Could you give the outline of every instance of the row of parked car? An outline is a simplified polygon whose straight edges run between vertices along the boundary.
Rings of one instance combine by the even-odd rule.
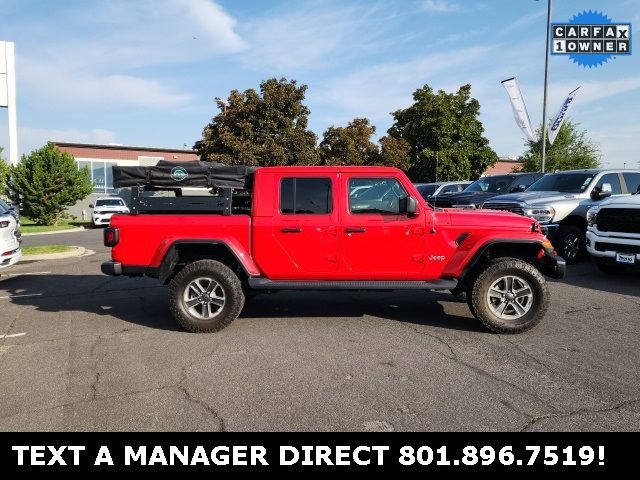
[[[617,272],[629,265],[640,266],[640,185],[640,170],[585,169],[544,174],[538,173],[515,173],[483,177],[474,182],[451,182],[435,184],[417,184],[418,189],[432,206],[444,208],[485,209],[502,210],[532,217],[539,222],[562,257],[570,264],[576,263],[588,252],[596,259],[601,270],[610,273]]]

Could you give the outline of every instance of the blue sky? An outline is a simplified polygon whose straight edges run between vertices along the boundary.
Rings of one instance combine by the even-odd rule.
[[[339,126],[358,116],[369,117],[382,137],[392,122],[390,112],[410,104],[412,92],[426,83],[437,89],[451,91],[468,82],[482,107],[481,118],[492,147],[501,155],[520,155],[524,139],[514,122],[502,79],[518,77],[533,123],[541,121],[542,105],[546,1],[525,0],[298,0],[0,0],[0,39],[16,42],[19,141],[22,154],[50,140],[108,143],[180,148],[193,145],[214,113],[214,96],[226,96],[231,89],[257,88],[262,79],[285,76],[309,85],[307,103],[311,110],[310,127],[320,136],[329,125]],[[570,115],[599,143],[604,165],[636,167],[640,161],[640,62],[635,54],[589,70],[563,57],[550,58],[549,117],[555,114],[566,94],[580,84],[583,88]],[[615,21],[634,21],[634,36],[640,23],[640,0],[555,0],[553,20],[561,22],[586,9],[602,10]],[[0,112],[0,146],[7,146],[6,111]]]

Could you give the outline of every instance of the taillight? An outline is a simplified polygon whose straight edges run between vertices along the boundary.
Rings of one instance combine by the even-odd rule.
[[[5,228],[9,226],[10,224],[10,222],[8,221],[1,221],[0,224],[0,228]]]
[[[112,227],[107,227],[104,231],[104,245],[107,247],[113,247],[118,244],[119,240],[119,229]]]

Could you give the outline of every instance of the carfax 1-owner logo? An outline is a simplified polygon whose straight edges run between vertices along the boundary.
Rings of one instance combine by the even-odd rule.
[[[585,11],[576,15],[567,23],[553,23],[551,27],[551,54],[556,55],[568,55],[571,60],[579,65],[586,67],[596,67],[605,63],[610,59],[618,56],[631,54],[631,38],[632,32],[631,23],[627,22],[621,23],[615,22],[603,13],[594,11]]]

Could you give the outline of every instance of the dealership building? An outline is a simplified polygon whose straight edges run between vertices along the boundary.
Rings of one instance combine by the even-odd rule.
[[[172,149],[149,147],[128,146],[111,144],[107,145],[59,142],[53,142],[59,150],[69,153],[74,157],[79,168],[88,168],[94,187],[93,193],[69,209],[70,214],[80,218],[90,218],[91,213],[89,205],[95,203],[96,198],[118,194],[117,190],[113,186],[113,179],[112,166],[154,166],[161,160],[178,162],[195,160],[199,158],[195,151],[187,149]]]

